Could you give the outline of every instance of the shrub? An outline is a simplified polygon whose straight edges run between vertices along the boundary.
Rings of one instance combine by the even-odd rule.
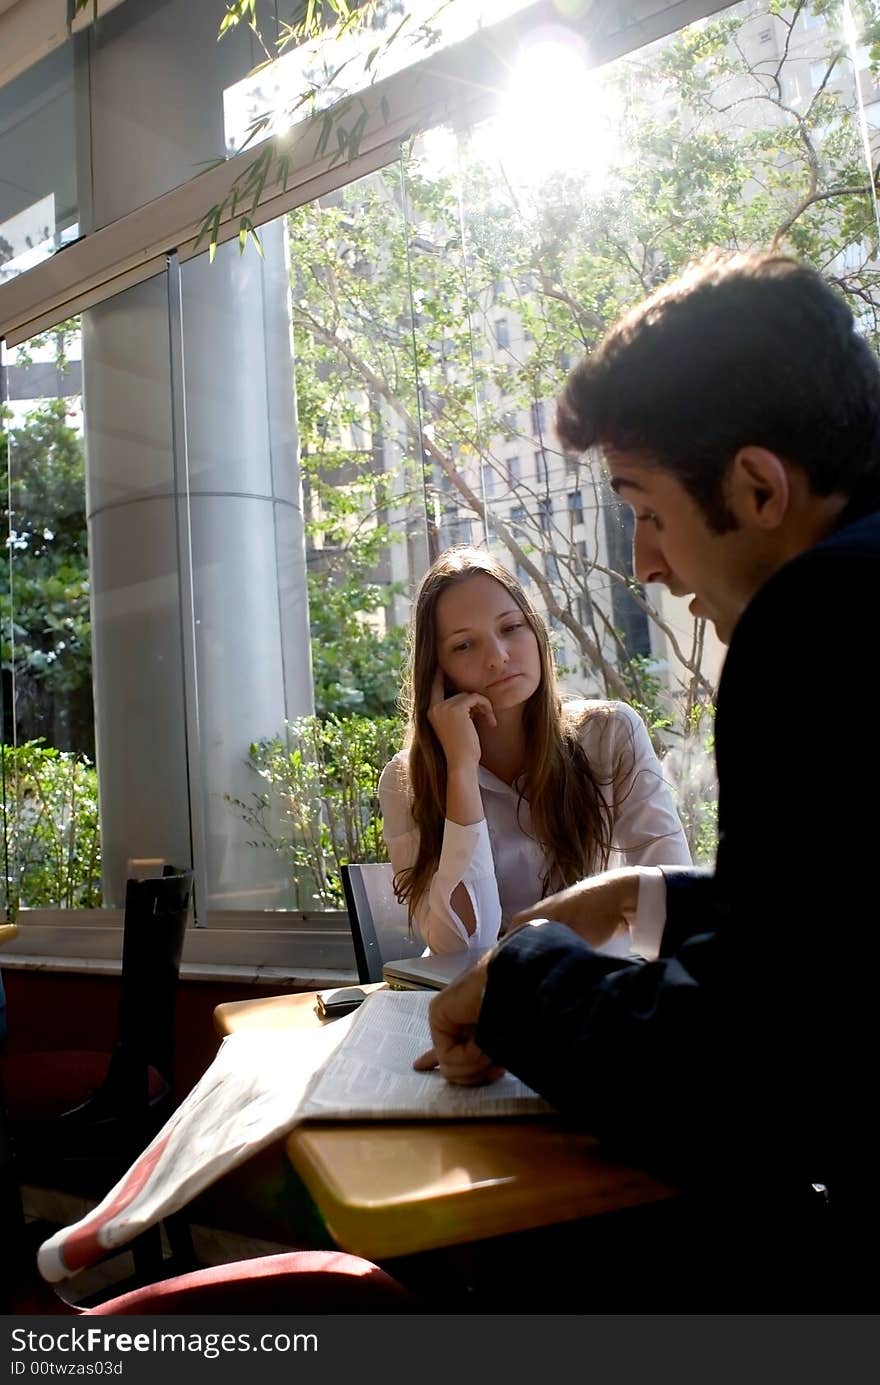
[[[286,858],[297,909],[342,906],[340,866],[348,862],[387,861],[377,794],[378,779],[384,765],[400,747],[404,730],[399,718],[375,718],[353,715],[323,719],[310,715],[286,724],[281,735],[251,745],[247,763],[266,785],[246,801],[227,795],[226,801],[258,835],[248,844],[277,852]]]
[[[9,918],[13,918],[19,907],[92,908],[101,905],[101,866],[96,769],[85,756],[48,747],[42,740],[33,740],[16,747],[0,747],[3,784],[0,811],[3,829],[5,902]]]

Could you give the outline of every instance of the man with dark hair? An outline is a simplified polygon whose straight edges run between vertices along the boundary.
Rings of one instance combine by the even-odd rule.
[[[569,447],[602,449],[612,486],[635,514],[634,563],[639,581],[663,583],[730,643],[717,701],[716,752],[719,789],[719,845],[714,872],[629,869],[606,872],[536,904],[491,954],[431,1002],[433,1049],[417,1065],[437,1063],[450,1081],[479,1082],[501,1064],[613,1146],[681,1187],[680,1237],[667,1287],[711,1308],[856,1309],[876,1294],[854,1258],[876,1220],[873,1128],[877,946],[872,854],[880,827],[880,741],[870,721],[871,688],[850,677],[877,638],[880,567],[880,367],[845,303],[813,270],[780,255],[714,256],[666,286],[622,319],[570,376],[559,404],[558,431]],[[593,951],[612,934],[636,926],[640,951],[656,960],[628,963]],[[841,673],[838,696],[827,695],[829,659]],[[642,934],[654,914],[654,953]]]

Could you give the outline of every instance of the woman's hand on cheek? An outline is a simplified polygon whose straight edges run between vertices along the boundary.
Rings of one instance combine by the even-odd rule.
[[[432,699],[428,714],[428,718],[444,752],[448,769],[479,764],[481,753],[479,738],[474,723],[474,717],[483,716],[489,726],[496,726],[495,714],[490,701],[481,694],[461,692],[446,697],[443,671],[438,668],[432,691]]]

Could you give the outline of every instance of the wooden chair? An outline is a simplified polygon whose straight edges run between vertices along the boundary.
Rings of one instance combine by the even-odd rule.
[[[6,1109],[0,1094],[0,1314],[79,1315],[136,1315],[220,1313],[405,1313],[425,1311],[409,1291],[377,1266],[356,1256],[334,1251],[297,1251],[211,1267],[145,1284],[89,1308],[74,1306],[37,1276],[33,1243],[29,1244],[22,1211]]]
[[[8,1052],[0,1058],[10,1128],[21,1181],[101,1197],[112,1186],[169,1117],[173,1108],[173,1073],[175,1004],[181,954],[192,888],[192,871],[166,867],[162,878],[127,881],[117,1039],[113,1052],[63,1050]],[[142,1277],[153,1277],[161,1268],[161,1245],[158,1230],[133,1250]],[[182,1222],[167,1227],[185,1264],[193,1263],[187,1230]]]
[[[381,982],[383,964],[389,961],[422,955],[425,944],[415,936],[409,925],[407,907],[398,901],[393,891],[393,867],[388,863],[345,864],[341,868],[342,883],[350,922],[359,982]]]

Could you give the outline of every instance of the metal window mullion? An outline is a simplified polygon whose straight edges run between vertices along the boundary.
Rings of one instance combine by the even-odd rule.
[[[194,874],[194,924],[203,928],[207,915],[207,863],[199,703],[189,477],[186,417],[185,359],[181,268],[177,255],[168,256],[167,284],[168,304],[173,476],[178,570],[178,584],[184,700],[184,731],[191,862]]]

